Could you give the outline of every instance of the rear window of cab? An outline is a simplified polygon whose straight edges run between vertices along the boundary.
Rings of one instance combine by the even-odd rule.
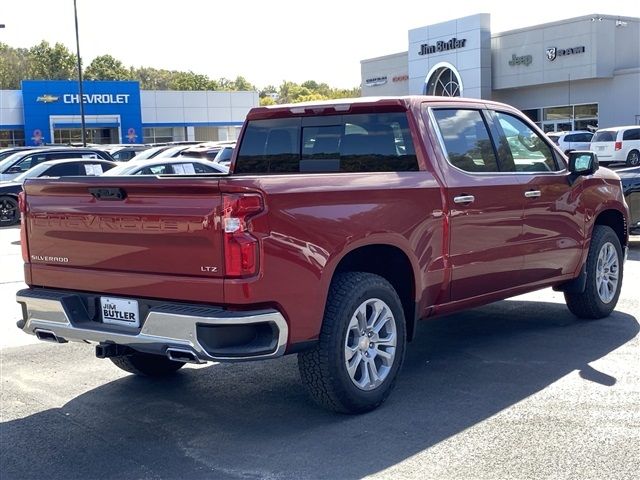
[[[250,121],[244,134],[233,174],[271,174],[304,173],[417,171],[418,165],[408,124],[407,113],[396,113],[342,115],[259,120]]]

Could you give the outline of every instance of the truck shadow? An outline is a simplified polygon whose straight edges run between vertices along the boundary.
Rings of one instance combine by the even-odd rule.
[[[331,414],[313,406],[300,384],[295,357],[259,363],[213,365],[202,369],[185,369],[171,380],[155,381],[127,376],[101,386],[70,400],[65,406],[1,424],[3,455],[0,466],[4,478],[266,478],[358,478],[384,470],[473,426],[528,397],[575,370],[582,380],[612,387],[617,379],[588,365],[637,336],[640,325],[633,316],[618,311],[603,321],[577,322],[561,304],[511,300],[425,322],[420,326],[416,340],[411,345],[394,393],[380,409],[360,417]]]

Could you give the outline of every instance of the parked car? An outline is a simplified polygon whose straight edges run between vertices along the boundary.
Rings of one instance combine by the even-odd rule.
[[[605,165],[616,162],[625,162],[627,167],[631,167],[640,165],[640,124],[634,126],[614,127],[597,130],[591,141],[590,150],[596,152],[600,164]]]
[[[139,160],[150,159],[155,157],[164,151],[170,149],[175,145],[159,145],[157,146],[153,146],[144,150],[136,155],[138,161]]]
[[[629,228],[632,233],[636,234],[640,234],[640,167],[633,167],[615,171],[621,179],[623,190],[628,207],[629,205],[630,217]]]
[[[551,132],[546,135],[566,154],[567,154],[575,150],[589,150],[591,140],[594,134],[592,132],[580,130],[564,132]]]
[[[230,165],[232,156],[235,148],[235,143],[223,146],[221,150],[220,149],[214,158],[213,162],[218,164],[223,165],[228,167]]]
[[[149,147],[145,145],[118,145],[114,146],[111,146],[105,149],[113,158],[115,161],[122,162],[126,162],[130,160],[140,153],[148,149]]]
[[[106,152],[98,148],[92,149],[87,148],[65,147],[47,147],[49,148],[35,149],[17,152],[11,155],[0,162],[0,181],[8,181],[27,171],[38,164],[46,161],[59,159],[78,158],[103,159],[104,160],[113,161],[113,158]]]
[[[180,156],[183,152],[192,147],[189,145],[179,144],[181,145],[172,145],[157,154],[152,158],[174,158]]]
[[[0,161],[15,153],[21,152],[34,149],[36,147],[26,147],[23,146],[19,147],[9,147],[1,148],[0,151]]]
[[[208,142],[195,146],[193,146],[185,150],[181,153],[183,156],[198,157],[207,159],[213,161],[216,157],[219,152],[228,146],[235,146],[236,141],[220,141],[218,142]]]
[[[228,174],[228,168],[222,165],[215,164],[209,161],[185,157],[169,158],[158,157],[148,160],[132,160],[124,164],[119,165],[104,174],[109,176],[118,175],[188,175],[218,173]]]
[[[110,161],[94,159],[62,159],[60,160],[53,160],[40,163],[27,171],[15,177],[12,181],[0,182],[0,227],[10,226],[19,222],[20,216],[18,209],[18,195],[23,189],[23,185],[26,180],[34,178],[52,177],[100,175],[116,166],[116,163]]]
[[[417,320],[450,313],[551,286],[563,292],[570,312],[582,319],[604,318],[614,310],[620,293],[628,235],[628,210],[617,174],[599,166],[594,152],[572,152],[568,159],[524,114],[507,105],[478,99],[416,96],[348,99],[254,108],[246,116],[231,175],[157,178],[145,176],[102,177],[55,182],[38,179],[27,182],[21,207],[26,219],[24,256],[27,288],[16,293],[24,315],[17,327],[46,341],[62,343],[73,340],[97,343],[96,354],[128,372],[148,376],[170,375],[189,362],[258,360],[296,353],[302,381],[316,403],[338,412],[355,413],[373,410],[389,396],[400,370],[408,341],[414,338]]]

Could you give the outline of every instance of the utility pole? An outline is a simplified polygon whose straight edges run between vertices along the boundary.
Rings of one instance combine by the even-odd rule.
[[[75,24],[75,28],[77,51],[78,76],[79,98],[80,111],[81,121],[81,133],[82,143],[85,148],[86,146],[86,130],[85,125],[84,104],[83,85],[82,70],[79,39],[78,18],[77,13],[76,0],[73,0],[74,8]]]

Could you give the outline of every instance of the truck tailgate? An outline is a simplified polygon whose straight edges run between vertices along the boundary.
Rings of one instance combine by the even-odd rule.
[[[75,179],[30,181],[25,184],[27,210],[26,219],[31,285],[115,292],[122,288],[129,294],[144,295],[147,286],[162,284],[173,290],[171,296],[175,299],[210,301],[222,301],[223,250],[220,220],[221,197],[218,178],[195,178],[83,177]],[[206,298],[192,288],[202,283],[207,286]]]

